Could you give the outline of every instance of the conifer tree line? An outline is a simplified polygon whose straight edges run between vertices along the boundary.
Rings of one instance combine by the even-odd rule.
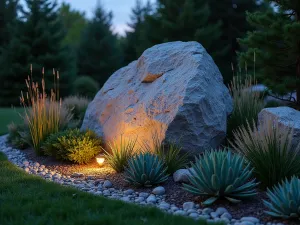
[[[84,12],[74,9],[67,3],[58,4],[56,0],[25,0],[23,5],[19,0],[0,0],[0,102],[1,106],[19,105],[18,97],[25,84],[24,80],[29,74],[29,70],[31,63],[34,69],[33,73],[37,80],[44,66],[47,86],[51,88],[53,68],[60,71],[60,92],[62,97],[76,93],[74,82],[81,87],[88,86],[92,83],[101,88],[105,82],[113,72],[139,58],[143,51],[156,44],[174,41],[196,41],[202,44],[213,58],[222,73],[225,85],[229,83],[233,76],[232,65],[243,67],[246,63],[250,70],[254,67],[253,63],[255,54],[255,68],[258,80],[267,85],[273,93],[283,95],[297,90],[298,104],[300,100],[300,4],[299,0],[164,0],[158,0],[154,2],[138,0],[132,10],[128,24],[129,29],[123,37],[113,31],[112,19],[114,15],[99,3],[95,6],[92,18],[87,18]]]

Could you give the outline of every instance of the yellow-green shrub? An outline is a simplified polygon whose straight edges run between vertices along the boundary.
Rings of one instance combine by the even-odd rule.
[[[42,148],[45,154],[50,156],[54,156],[58,159],[75,163],[80,164],[85,164],[91,161],[101,150],[101,141],[94,132],[90,131],[81,131],[78,129],[71,129],[69,130],[63,131],[49,136],[43,145]]]

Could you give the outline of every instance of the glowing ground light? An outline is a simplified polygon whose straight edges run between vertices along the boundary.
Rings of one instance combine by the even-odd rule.
[[[102,166],[105,160],[104,156],[102,155],[98,155],[96,158],[97,163],[101,166]]]

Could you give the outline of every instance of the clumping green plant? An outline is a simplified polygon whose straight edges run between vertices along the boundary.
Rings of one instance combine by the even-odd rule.
[[[136,186],[140,186],[151,187],[151,186],[165,182],[168,179],[167,168],[162,160],[156,155],[150,154],[152,153],[146,152],[148,153],[140,153],[129,159],[127,168],[125,168],[125,180],[130,183]]]
[[[123,172],[124,170],[128,165],[128,161],[134,156],[137,141],[137,137],[136,139],[130,139],[127,141],[124,140],[123,136],[121,136],[120,141],[116,141],[108,143],[109,151],[107,151],[103,149],[105,153],[106,162],[117,172]]]
[[[258,113],[264,108],[264,101],[263,96],[261,93],[251,89],[252,86],[257,84],[256,80],[250,74],[244,78],[241,76],[235,76],[229,87],[229,89],[233,99],[233,111],[228,120],[227,127],[228,139],[231,139],[233,135],[233,131],[242,125],[246,125],[247,121],[257,120]]]
[[[289,219],[298,218],[300,221],[300,179],[294,176],[293,176],[290,181],[287,179],[280,184],[276,185],[272,190],[268,189],[267,195],[271,202],[264,200],[264,205],[269,209],[265,213],[271,216],[284,219]]]
[[[253,197],[257,194],[256,189],[257,184],[254,179],[250,180],[251,178],[253,169],[250,169],[250,164],[246,162],[244,158],[237,154],[233,154],[230,150],[226,150],[207,151],[201,156],[195,159],[195,163],[192,163],[192,168],[189,170],[191,174],[189,177],[190,184],[184,184],[184,189],[193,194],[201,196],[209,196],[211,197],[202,203],[204,205],[209,205],[213,203],[218,199],[223,197],[233,203],[237,203],[241,201],[241,199]]]
[[[250,163],[254,169],[254,173],[256,177],[261,183],[264,188],[273,186],[286,178],[290,179],[293,175],[300,176],[300,157],[299,153],[300,149],[300,144],[295,147],[292,146],[293,130],[287,127],[280,126],[279,121],[270,119],[269,119],[262,123],[258,128],[254,121],[252,126],[249,125],[243,126],[234,132],[234,139],[231,145],[235,151],[243,155]]]
[[[26,79],[26,85],[28,90],[26,94],[21,93],[20,101],[24,108],[25,114],[24,118],[28,127],[30,132],[32,145],[38,155],[42,155],[41,145],[50,134],[55,133],[59,131],[63,123],[65,124],[71,119],[71,115],[64,117],[64,121],[61,120],[62,114],[61,100],[59,97],[59,73],[54,71],[53,70],[54,85],[54,89],[51,89],[50,95],[47,95],[44,77],[44,68],[42,73],[43,77],[41,83],[41,89],[39,86],[38,82],[34,82],[32,78],[32,66],[31,69],[31,76]]]
[[[66,98],[63,101],[62,105],[67,109],[70,114],[73,114],[73,117],[71,121],[69,122],[73,125],[70,126],[70,125],[67,127],[72,128],[80,127],[83,121],[87,107],[88,107],[89,101],[87,98],[83,97],[74,96],[70,96]]]
[[[94,132],[90,131],[81,131],[78,129],[70,129],[56,134],[52,134],[46,141],[42,148],[47,155],[54,156],[58,159],[75,163],[80,164],[85,164],[91,161],[91,159],[95,157],[101,150],[101,141]]]

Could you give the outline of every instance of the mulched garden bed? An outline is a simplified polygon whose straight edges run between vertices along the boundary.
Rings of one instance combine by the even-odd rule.
[[[105,163],[101,168],[96,161],[90,163],[86,165],[77,165],[65,162],[61,162],[54,159],[54,158],[42,156],[36,156],[36,155],[33,149],[27,149],[23,151],[28,159],[46,166],[50,170],[56,171],[64,175],[69,176],[75,173],[82,173],[86,176],[92,176],[96,179],[106,179],[111,181],[115,189],[132,189],[141,192],[151,192],[154,188],[138,188],[127,183],[124,180],[123,173],[117,173],[107,165]],[[225,200],[220,200],[208,207],[215,210],[219,207],[225,207],[233,217],[233,218],[238,219],[242,217],[251,216],[258,218],[263,222],[273,221],[272,222],[282,223],[292,225],[299,225],[300,222],[296,220],[292,221],[288,220],[277,220],[264,214],[264,210],[266,210],[263,204],[263,199],[267,199],[266,193],[262,191],[259,191],[258,195],[251,199],[245,200],[238,204],[232,204]],[[171,175],[167,182],[162,184],[166,191],[166,201],[171,204],[174,204],[181,207],[184,202],[192,201],[201,204],[202,199],[187,192],[182,189],[182,184],[174,182]]]

